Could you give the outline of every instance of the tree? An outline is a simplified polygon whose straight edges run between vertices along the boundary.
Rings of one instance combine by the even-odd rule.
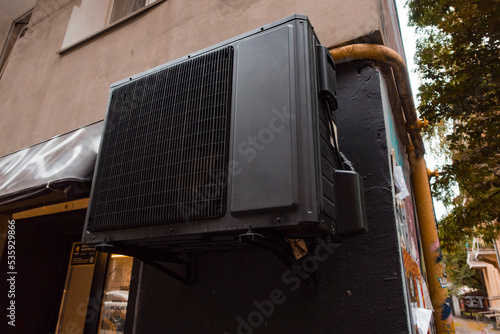
[[[451,252],[443,251],[444,258],[444,262],[446,265],[446,270],[449,276],[449,280],[454,283],[449,292],[454,295],[458,295],[461,288],[465,286],[473,290],[485,292],[481,281],[481,276],[478,270],[471,269],[467,264],[467,250],[464,244],[463,247],[458,248]]]
[[[485,240],[498,237],[500,218],[500,21],[500,0],[409,0],[407,4],[409,11],[409,21],[423,37],[419,39],[415,58],[422,80],[418,95],[420,101],[419,112],[433,124],[424,135],[429,139],[442,135],[442,154],[449,155],[451,163],[441,166],[443,173],[432,185],[433,195],[442,200],[450,210],[450,214],[439,222],[440,236],[443,248],[451,250],[457,242],[462,243],[470,236],[483,235]],[[458,185],[460,196],[452,189]]]

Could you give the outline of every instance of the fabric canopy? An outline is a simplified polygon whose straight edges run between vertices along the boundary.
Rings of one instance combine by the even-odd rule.
[[[13,202],[22,199],[31,198],[42,195],[55,190],[74,193],[88,192],[92,178],[97,154],[103,129],[103,121],[101,121],[24,149],[0,158],[0,205]]]

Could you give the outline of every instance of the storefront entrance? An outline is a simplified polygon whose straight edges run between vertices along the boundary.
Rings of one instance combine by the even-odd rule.
[[[15,328],[4,321],[0,326],[0,333],[49,333],[72,334],[84,333],[103,334],[123,334],[124,330],[130,285],[133,258],[121,255],[96,252],[93,248],[80,243],[86,210],[82,209],[51,214],[45,214],[48,207],[15,213],[2,224],[11,221],[15,226],[15,297],[11,297],[6,293],[0,295],[1,305],[8,305],[11,300],[15,300]],[[8,268],[7,256],[2,256],[0,268]],[[0,276],[1,282],[7,282],[6,271],[2,270]],[[67,208],[75,203],[57,204]],[[3,255],[8,254],[4,248]]]
[[[64,287],[68,270],[69,258],[74,243],[80,241],[85,215],[85,209],[55,214],[15,220],[15,273],[15,298],[9,298],[6,293],[0,294],[0,305],[6,305],[14,300],[16,305],[15,316],[15,327],[8,325],[6,321],[1,321],[1,333],[54,333],[56,329]],[[3,269],[0,273],[0,281],[6,282],[7,271]],[[1,256],[1,268],[7,268],[7,256]]]

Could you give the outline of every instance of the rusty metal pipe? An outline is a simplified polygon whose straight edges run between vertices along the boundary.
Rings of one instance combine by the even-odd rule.
[[[411,173],[413,184],[413,191],[416,207],[426,268],[429,292],[433,306],[437,333],[455,333],[453,319],[451,313],[451,301],[445,284],[446,280],[445,270],[442,261],[442,256],[435,219],[432,199],[429,182],[429,176],[424,157],[419,157],[411,146],[407,147],[411,169]]]
[[[382,45],[372,44],[354,44],[338,48],[331,49],[330,52],[335,62],[340,63],[358,60],[371,60],[379,62],[383,66],[392,69],[395,79],[398,92],[406,121],[405,125],[415,149],[417,156],[423,156],[425,152],[423,141],[420,133],[419,122],[413,100],[407,67],[403,58],[394,50]]]
[[[410,86],[408,71],[404,59],[395,51],[382,45],[364,44],[355,44],[329,50],[337,64],[357,60],[371,60],[376,61],[383,67],[392,69],[406,122],[405,127],[410,136],[412,143],[407,146],[413,184],[413,191],[420,230],[429,290],[434,310],[434,315],[437,334],[448,334],[455,333],[453,319],[451,315],[451,302],[447,295],[447,288],[443,287],[445,276],[435,219],[426,164],[424,157],[425,151],[420,131],[422,123],[417,116]]]

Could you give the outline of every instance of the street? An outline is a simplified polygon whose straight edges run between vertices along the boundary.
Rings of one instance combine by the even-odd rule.
[[[464,318],[454,317],[454,321],[456,334],[489,334],[500,333],[500,330],[494,330],[490,324],[486,324],[480,321],[478,323],[474,320]]]

